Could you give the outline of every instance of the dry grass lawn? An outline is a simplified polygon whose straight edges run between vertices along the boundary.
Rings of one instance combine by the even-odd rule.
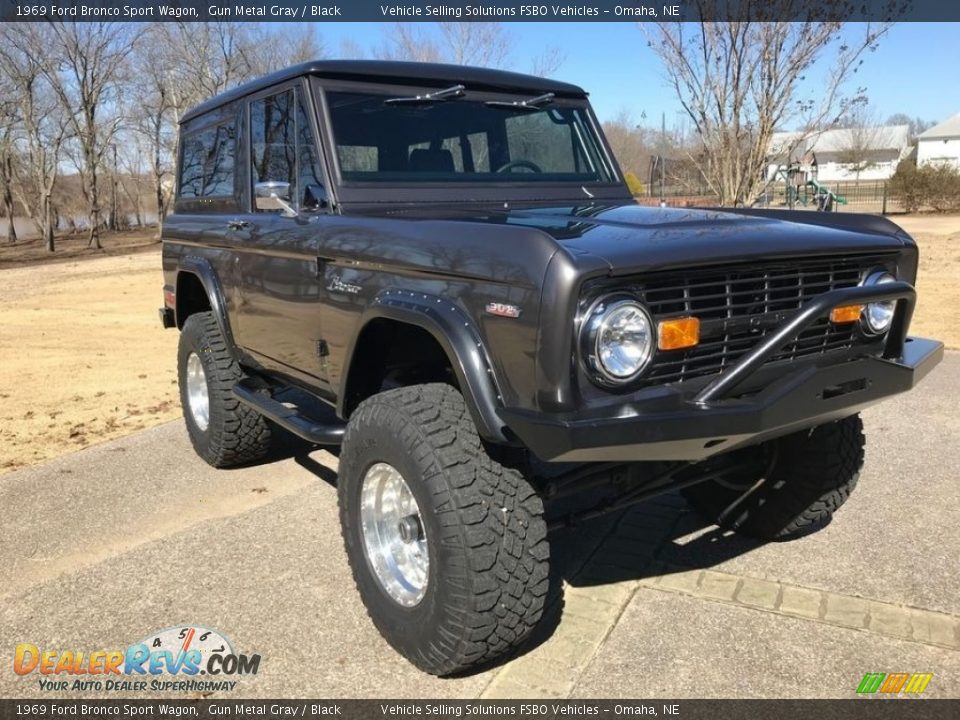
[[[915,238],[920,250],[920,264],[917,283],[918,303],[910,330],[912,334],[940,339],[951,349],[960,349],[960,216],[909,215],[890,218]]]
[[[0,473],[14,469],[175,418],[180,414],[175,371],[177,333],[161,329],[156,309],[162,305],[159,251],[156,245],[150,252],[0,269]]]
[[[78,247],[73,260],[36,264],[30,247],[21,252],[0,249],[0,474],[96,443],[174,419],[180,415],[175,372],[177,332],[163,330],[157,318],[162,282],[158,247],[144,235],[125,239],[133,254],[97,256]],[[920,300],[911,332],[944,340],[950,348],[960,349],[960,217],[903,216],[893,218],[915,237],[921,246]]]

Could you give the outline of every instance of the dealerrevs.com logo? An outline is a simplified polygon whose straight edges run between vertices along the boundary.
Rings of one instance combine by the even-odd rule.
[[[84,650],[43,648],[31,643],[20,643],[15,648],[13,670],[19,676],[37,675],[39,689],[43,691],[170,691],[175,692],[232,691],[237,685],[236,676],[256,675],[262,656],[235,653],[231,642],[218,631],[198,625],[187,625],[169,628],[156,632],[122,650],[116,649]]]

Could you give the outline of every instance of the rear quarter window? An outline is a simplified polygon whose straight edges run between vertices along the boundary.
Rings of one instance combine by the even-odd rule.
[[[235,122],[228,122],[184,135],[182,139],[182,150],[179,180],[179,197],[184,200],[203,198],[232,198],[236,192],[236,160],[237,130]]]

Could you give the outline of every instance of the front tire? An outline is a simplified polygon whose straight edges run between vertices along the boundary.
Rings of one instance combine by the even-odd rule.
[[[340,457],[338,488],[341,522],[347,555],[359,593],[376,628],[391,645],[418,668],[435,675],[449,675],[490,663],[523,643],[541,618],[548,589],[549,549],[541,499],[519,471],[499,464],[486,453],[461,395],[449,385],[431,384],[389,390],[365,400],[350,417]]]
[[[764,541],[784,541],[807,535],[824,527],[855,489],[863,463],[865,442],[862,422],[858,414],[850,417],[791,434],[754,447],[736,451],[754,469],[685,488],[681,492],[690,505],[707,519],[723,528]]]
[[[190,440],[197,454],[213,467],[224,468],[255,462],[266,455],[271,445],[271,427],[261,415],[239,402],[232,392],[233,387],[243,374],[220,331],[218,324],[212,312],[201,312],[189,316],[183,326],[179,340],[178,357],[178,375],[182,408]]]

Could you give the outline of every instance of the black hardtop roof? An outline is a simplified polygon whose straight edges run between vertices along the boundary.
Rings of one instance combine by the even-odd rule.
[[[220,94],[191,109],[182,116],[181,123],[186,122],[218,107],[271,86],[300,76],[315,75],[327,78],[426,86],[462,83],[469,89],[516,91],[538,93],[551,92],[559,96],[572,97],[584,97],[588,94],[581,88],[575,85],[524,74],[486,68],[450,64],[369,60],[318,60],[292,66],[257,79]]]

